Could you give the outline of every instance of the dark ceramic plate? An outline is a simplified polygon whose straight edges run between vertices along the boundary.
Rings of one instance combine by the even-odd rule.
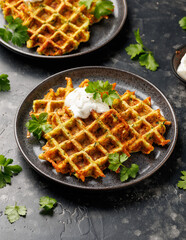
[[[25,99],[18,110],[15,123],[15,135],[18,146],[25,158],[31,165],[33,168],[46,177],[64,185],[80,189],[99,190],[105,190],[118,189],[133,185],[150,176],[160,168],[170,156],[174,148],[177,137],[177,124],[174,112],[170,104],[166,98],[153,84],[142,78],[129,72],[103,67],[84,67],[82,68],[77,68],[64,71],[56,74],[48,78],[31,91],[29,95]],[[84,183],[73,176],[64,175],[56,172],[48,161],[38,160],[38,155],[42,152],[41,148],[45,141],[38,142],[34,137],[27,139],[26,136],[26,129],[25,124],[29,119],[29,112],[31,112],[33,100],[43,98],[44,94],[51,88],[57,89],[60,86],[66,87],[65,77],[71,77],[76,88],[85,78],[87,78],[92,81],[99,80],[108,81],[111,83],[116,82],[117,86],[116,88],[121,95],[123,93],[128,89],[136,92],[137,97],[144,99],[150,95],[152,99],[152,108],[155,109],[160,108],[161,112],[166,118],[172,122],[172,125],[167,130],[165,135],[166,139],[171,139],[171,143],[164,147],[155,146],[155,150],[149,155],[145,155],[141,153],[132,154],[131,158],[127,161],[129,165],[131,162],[139,164],[139,174],[136,178],[126,182],[121,183],[118,175],[108,170],[104,171],[106,178],[97,178],[99,179],[87,178]]]
[[[172,57],[171,61],[171,65],[173,72],[177,78],[186,84],[186,80],[182,78],[182,77],[177,74],[177,70],[179,65],[182,58],[186,52],[186,45],[183,45],[181,46],[177,49],[175,51]]]
[[[59,56],[48,56],[40,55],[34,50],[36,49],[29,49],[25,47],[18,47],[10,43],[5,43],[0,37],[0,43],[11,50],[22,55],[24,55],[36,58],[52,59],[71,58],[69,57],[79,56],[96,50],[103,46],[113,39],[119,32],[124,24],[127,14],[127,5],[126,0],[112,0],[114,4],[115,8],[114,9],[114,13],[106,20],[104,19],[90,27],[90,38],[88,42],[80,44],[78,49],[77,50],[65,55]],[[1,9],[0,12],[0,28],[4,26],[6,23],[3,16]]]

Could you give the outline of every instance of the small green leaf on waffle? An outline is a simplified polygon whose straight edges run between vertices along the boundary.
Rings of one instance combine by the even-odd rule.
[[[26,127],[27,127],[29,132],[33,134],[36,138],[41,139],[42,134],[45,133],[50,132],[52,129],[51,125],[47,123],[48,113],[41,113],[38,119],[33,113],[31,116],[32,119],[30,120],[26,123]]]
[[[97,19],[101,18],[102,16],[106,16],[112,14],[112,13],[114,9],[114,7],[113,2],[112,2],[108,0],[101,0],[97,2],[96,5],[94,15]]]
[[[114,100],[114,99],[119,98],[119,96],[116,91],[116,90],[113,89],[113,85],[111,84],[107,81],[105,82],[98,80],[99,81],[92,82],[88,82],[88,85],[85,90],[88,93],[93,93],[93,97],[95,100],[101,97],[103,102],[104,102],[111,107]]]

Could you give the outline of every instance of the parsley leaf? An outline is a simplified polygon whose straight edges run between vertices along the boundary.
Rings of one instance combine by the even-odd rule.
[[[142,40],[140,36],[139,29],[138,30],[134,32],[135,37],[137,44],[131,44],[127,47],[125,49],[127,53],[127,54],[131,56],[131,59],[135,59],[134,58],[138,59],[141,66],[145,66],[148,69],[152,71],[156,71],[159,66],[159,65],[156,61],[154,57],[152,52],[147,49],[143,44]]]
[[[131,164],[131,167],[129,168],[125,167],[123,164],[128,158],[128,157],[125,153],[121,155],[118,154],[120,153],[116,153],[112,154],[109,154],[109,163],[110,163],[108,168],[113,171],[117,172],[121,166],[120,174],[120,178],[121,182],[123,182],[129,179],[129,177],[135,178],[139,170],[139,166],[136,164]]]
[[[6,74],[1,74],[0,77],[0,91],[9,91],[10,89],[10,81],[8,79],[8,75]]]
[[[12,178],[13,174],[17,174],[22,171],[22,168],[18,165],[14,165],[8,166],[13,163],[13,160],[11,159],[7,159],[2,155],[0,155],[0,188],[1,188],[5,187],[7,183],[10,184],[11,184],[11,176]]]
[[[157,69],[159,65],[158,64],[155,60],[153,55],[151,54],[153,53],[145,53],[139,56],[139,62],[141,66],[144,66],[148,69],[152,71],[156,71],[156,69]]]
[[[8,24],[4,26],[6,28],[0,28],[0,37],[6,42],[12,41],[13,44],[21,47],[24,45],[29,38],[29,36],[27,32],[27,27],[22,25],[23,21],[19,18],[14,19],[12,16],[8,16],[5,18],[8,23]],[[9,29],[13,31],[11,31],[7,30]]]
[[[88,85],[85,90],[88,93],[93,93],[93,99],[95,99],[95,100],[101,97],[103,102],[105,102],[107,105],[112,106],[114,99],[119,98],[119,96],[116,91],[117,90],[112,89],[113,87],[114,86],[107,81],[105,82],[98,80],[99,81],[92,82],[88,82]]]
[[[139,166],[136,164],[131,164],[131,166],[132,167],[128,168],[124,166],[123,167],[120,172],[120,178],[121,182],[123,182],[127,180],[128,180],[129,177],[134,178],[135,178],[139,170]]]
[[[33,135],[39,139],[41,139],[42,134],[45,133],[46,133],[52,130],[52,129],[51,125],[47,123],[48,113],[41,113],[38,119],[33,113],[31,116],[32,119],[30,120],[26,123],[26,127],[27,127],[29,132],[32,133],[33,133]]]
[[[112,13],[114,8],[113,2],[112,2],[108,0],[99,0],[101,1],[97,1],[95,9],[94,16],[98,19],[103,16],[106,16]]]
[[[95,17],[95,18],[99,19],[103,16],[106,16],[112,13],[114,9],[114,7],[113,2],[112,2],[108,0],[100,0],[96,2],[96,4],[95,9],[93,13]],[[93,1],[94,0],[80,0],[79,4],[80,6],[85,5],[87,9],[90,9],[91,5]]]
[[[79,3],[80,6],[85,5],[87,9],[90,9],[91,5],[93,1],[94,0],[80,0]]]
[[[127,54],[131,56],[131,59],[135,58],[135,57],[141,53],[143,53],[144,52],[143,47],[142,45],[138,44],[130,44],[129,46],[125,48],[125,49],[127,53]]]
[[[40,204],[40,208],[42,208],[47,211],[53,209],[51,208],[55,208],[54,207],[57,203],[56,199],[48,197],[49,196],[44,196],[42,197],[41,197],[39,202]]]
[[[181,19],[180,19],[179,23],[180,27],[184,30],[186,30],[186,16],[184,17]]]
[[[178,187],[183,189],[186,190],[186,171],[181,171],[181,172],[183,176],[182,176],[179,178],[183,180],[178,181],[177,187],[178,185]]]
[[[15,206],[7,206],[5,209],[5,215],[7,215],[7,217],[10,223],[12,223],[16,221],[21,217],[19,216],[26,216],[27,212],[27,210],[25,206],[17,206],[17,203],[15,203]]]

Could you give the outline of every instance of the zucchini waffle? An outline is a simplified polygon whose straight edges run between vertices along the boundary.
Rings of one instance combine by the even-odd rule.
[[[89,10],[84,6],[86,5],[79,6],[79,0],[44,0],[41,2],[24,2],[24,0],[0,0],[0,4],[3,10],[4,17],[11,15],[15,18],[20,17],[23,21],[23,25],[28,26],[28,33],[30,38],[27,42],[27,48],[37,48],[37,52],[40,54],[54,56],[58,55],[62,55],[78,48],[79,44],[82,42],[87,42],[90,36],[89,26],[101,20],[102,16],[100,19],[96,19],[92,13],[94,12],[95,6],[97,0],[93,2]]]
[[[143,101],[137,98],[134,92],[126,91],[119,99],[115,99],[113,103],[113,108],[106,112],[101,114],[92,111],[88,119],[74,118],[72,111],[64,105],[65,98],[70,92],[74,90],[71,78],[67,78],[67,88],[58,88],[56,92],[52,89],[40,100],[35,100],[33,104],[33,111],[29,114],[34,114],[37,118],[41,112],[48,112],[48,121],[52,126],[53,130],[45,134],[44,137],[47,141],[46,145],[43,148],[43,153],[39,155],[39,158],[50,162],[57,171],[64,174],[69,173],[74,175],[83,181],[89,176],[96,178],[100,176],[105,177],[103,170],[108,167],[108,156],[112,153],[125,153],[130,157],[130,153],[140,151],[148,155],[155,148],[151,145],[155,143],[163,146],[171,140],[166,140],[163,136],[166,129],[166,125],[172,124],[162,116],[159,109],[154,111],[150,106],[150,96]],[[84,87],[88,85],[88,80],[86,79],[79,86]]]

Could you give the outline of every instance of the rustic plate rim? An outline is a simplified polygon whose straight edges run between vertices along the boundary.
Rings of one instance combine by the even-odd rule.
[[[28,53],[22,50],[15,47],[16,46],[11,45],[0,38],[0,44],[13,52],[14,52],[20,55],[32,58],[39,59],[63,59],[76,57],[84,55],[95,51],[103,47],[111,41],[118,35],[122,28],[126,20],[128,11],[127,6],[127,0],[122,0],[124,8],[124,14],[122,15],[123,17],[120,23],[119,24],[117,29],[111,37],[109,38],[99,46],[95,47],[92,49],[86,50],[81,52],[65,54],[66,55],[54,56],[48,56],[36,54]],[[3,13],[1,12],[0,12],[1,15]]]

